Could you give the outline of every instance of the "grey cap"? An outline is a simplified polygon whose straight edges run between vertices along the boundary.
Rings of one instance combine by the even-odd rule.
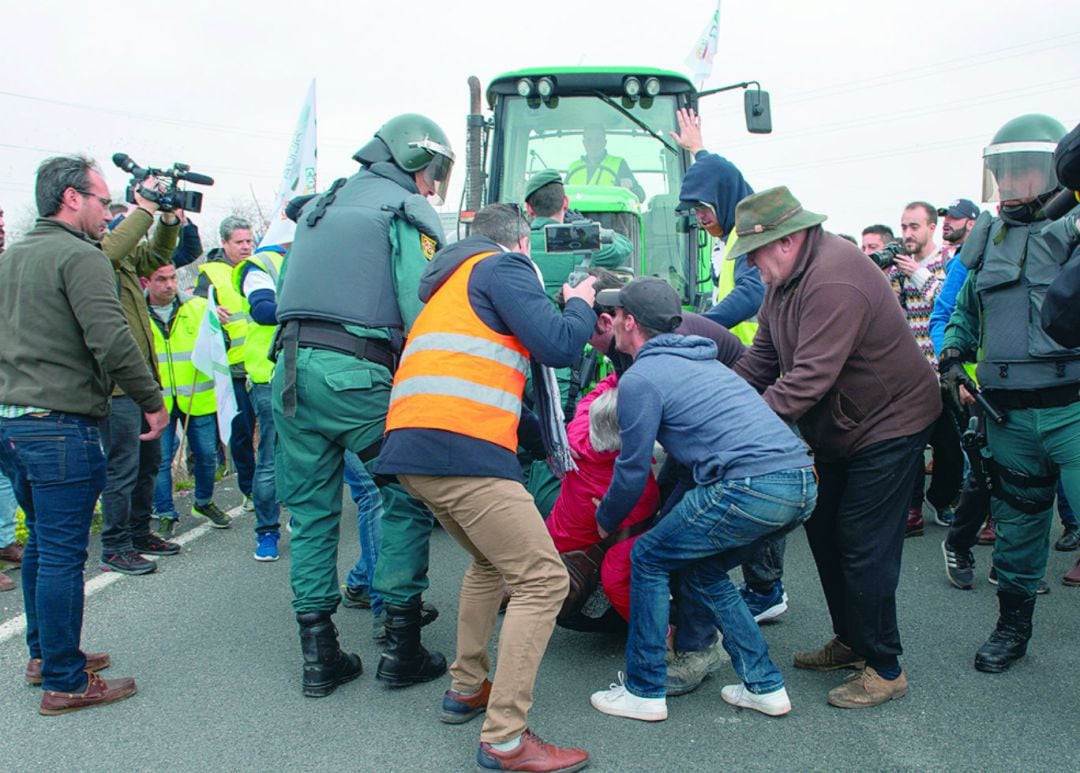
[[[597,293],[595,303],[602,306],[620,307],[635,318],[640,325],[661,332],[672,332],[682,323],[682,311],[679,295],[668,283],[658,277],[641,277],[633,280],[621,288],[604,289]]]

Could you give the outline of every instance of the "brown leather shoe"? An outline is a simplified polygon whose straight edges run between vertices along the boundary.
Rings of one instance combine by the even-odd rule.
[[[104,680],[92,672],[87,671],[88,681],[86,690],[81,693],[66,693],[48,690],[44,691],[39,711],[43,715],[57,715],[76,711],[125,699],[135,694],[137,690],[133,677],[125,677],[109,680]]]
[[[1080,558],[1069,572],[1065,574],[1062,581],[1064,585],[1071,586],[1080,586]]]
[[[831,671],[846,668],[862,669],[865,665],[865,660],[856,654],[853,650],[835,637],[822,647],[816,650],[794,653],[794,667],[815,671]]]
[[[492,747],[491,743],[481,742],[477,755],[478,768],[485,770],[521,771],[531,773],[571,773],[585,767],[588,763],[588,753],[583,750],[569,747],[560,747],[544,742],[530,731],[525,729],[518,747],[507,752],[501,752]]]
[[[991,545],[995,543],[996,539],[996,529],[994,520],[992,516],[988,516],[984,527],[980,532],[977,538],[977,545]]]
[[[15,583],[6,575],[0,572],[0,592],[10,591],[15,589]]]
[[[17,566],[21,565],[24,546],[17,542],[13,542],[6,546],[0,549],[0,561],[6,562],[13,565]]]
[[[96,673],[109,667],[111,660],[109,654],[105,652],[85,653],[86,662],[85,671]],[[28,684],[39,685],[43,683],[42,670],[42,660],[38,658],[31,658],[28,662],[25,673],[25,679]]]
[[[866,666],[861,672],[848,677],[844,683],[830,691],[827,698],[829,704],[842,708],[866,708],[906,696],[908,688],[908,682],[905,674],[902,670],[895,680],[885,680],[872,667]]]
[[[491,687],[491,682],[485,678],[480,688],[476,692],[469,694],[463,693],[453,690],[448,690],[444,695],[439,718],[442,722],[452,724],[463,724],[486,710],[490,695]]]

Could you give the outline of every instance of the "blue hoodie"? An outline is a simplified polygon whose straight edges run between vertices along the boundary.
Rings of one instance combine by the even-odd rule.
[[[677,462],[691,470],[697,485],[709,485],[721,481],[755,476],[812,465],[806,447],[747,382],[716,360],[716,344],[702,337],[664,334],[649,340],[638,352],[633,366],[620,378],[617,412],[621,433],[621,452],[616,462],[613,481],[596,512],[597,524],[610,533],[630,513],[644,490],[651,466],[654,441],[658,441]]]
[[[682,203],[701,202],[711,204],[725,235],[731,234],[734,229],[736,207],[738,202],[754,192],[735,165],[721,156],[702,150],[695,155],[695,162],[685,174],[679,196]],[[736,260],[733,290],[703,315],[729,328],[756,315],[764,296],[764,285],[757,269],[748,265],[744,254]]]

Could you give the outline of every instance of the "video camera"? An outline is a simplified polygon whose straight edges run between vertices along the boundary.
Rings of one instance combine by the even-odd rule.
[[[128,203],[134,204],[136,190],[143,198],[157,203],[160,211],[171,212],[178,209],[193,213],[201,212],[202,192],[181,190],[177,185],[180,181],[209,186],[214,184],[214,178],[191,171],[189,164],[175,163],[169,169],[142,168],[125,153],[117,153],[112,156],[113,163],[122,170],[132,175],[132,180],[126,190],[125,199]],[[155,178],[167,181],[166,187],[161,191],[142,185],[149,178]]]
[[[899,255],[905,253],[904,244],[900,241],[893,241],[883,247],[882,249],[868,255],[869,258],[880,268],[884,270],[888,268],[895,263],[895,258]]]
[[[573,288],[587,277],[593,252],[599,251],[606,244],[612,244],[614,240],[614,231],[603,227],[597,222],[582,220],[563,224],[549,224],[544,227],[545,251],[550,254],[559,254],[574,253],[583,255],[582,262],[574,268],[567,281]]]

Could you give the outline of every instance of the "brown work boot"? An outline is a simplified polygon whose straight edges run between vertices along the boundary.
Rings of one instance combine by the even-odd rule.
[[[922,513],[922,508],[909,508],[906,525],[905,538],[915,536],[920,536],[924,534],[925,523]]]
[[[865,708],[875,706],[885,702],[903,697],[907,693],[908,685],[906,675],[902,670],[895,680],[885,680],[871,666],[866,666],[861,672],[848,677],[845,682],[828,693],[827,700],[829,704],[842,708]]]
[[[521,771],[531,773],[542,773],[546,772],[571,773],[585,767],[588,763],[588,753],[583,750],[569,747],[560,747],[544,742],[530,731],[526,729],[522,735],[518,747],[506,752],[499,752],[489,743],[481,742],[477,754],[477,764],[479,770],[512,771]]]
[[[2,561],[17,566],[21,565],[24,547],[19,543],[13,542],[6,546],[0,549],[0,561]]]
[[[0,573],[0,592],[15,590],[16,587],[14,581],[10,579],[7,575]]]
[[[96,673],[109,667],[111,660],[109,654],[104,652],[97,652],[93,653],[85,653],[86,663],[84,667],[85,671]],[[31,658],[28,662],[25,673],[25,681],[32,685],[39,685],[43,683],[42,670],[42,660],[38,658]]]
[[[838,639],[834,638],[821,648],[813,651],[797,652],[794,656],[794,665],[799,668],[816,671],[830,671],[845,668],[862,669],[865,665],[865,660],[856,654],[853,650]]]
[[[1064,585],[1071,586],[1080,586],[1080,558],[1069,572],[1065,574],[1062,581]]]
[[[996,539],[996,529],[994,520],[992,516],[988,516],[984,526],[977,538],[977,545],[991,545],[995,543]]]
[[[133,677],[124,677],[107,681],[91,672],[87,672],[88,682],[85,692],[79,693],[66,693],[48,690],[44,691],[39,711],[43,715],[57,715],[76,711],[125,699],[135,694],[137,690]]]

